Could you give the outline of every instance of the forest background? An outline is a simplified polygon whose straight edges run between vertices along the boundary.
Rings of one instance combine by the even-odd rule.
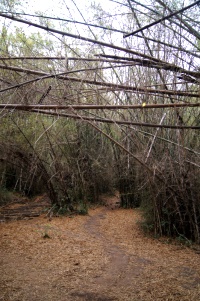
[[[77,206],[83,210],[87,210],[88,203],[98,203],[100,194],[119,190],[121,198],[121,206],[128,207],[142,206],[145,211],[145,228],[158,236],[167,235],[200,242],[200,162],[199,137],[200,121],[199,117],[200,79],[199,61],[200,57],[199,10],[200,1],[145,1],[145,3],[132,0],[88,2],[76,1],[58,1],[56,5],[50,2],[36,6],[33,1],[3,0],[0,5],[1,28],[0,37],[0,150],[0,193],[1,205],[11,201],[13,190],[28,196],[47,193],[52,203],[52,208],[60,213],[72,210]]]

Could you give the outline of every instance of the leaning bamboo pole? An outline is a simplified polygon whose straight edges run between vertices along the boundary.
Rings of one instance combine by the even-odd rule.
[[[53,104],[49,105],[43,104],[33,104],[29,105],[19,104],[0,104],[0,108],[3,109],[11,109],[28,110],[26,111],[33,109],[54,110],[69,110],[71,109],[75,110],[96,109],[94,110],[103,109],[111,110],[128,109],[142,109],[163,108],[167,108],[188,107],[200,107],[200,103],[183,103],[155,104],[147,104],[145,103],[141,105],[97,105],[93,104],[69,105],[61,105]]]
[[[144,67],[159,69],[160,69],[177,72],[182,74],[186,74],[194,77],[198,79],[199,77],[200,79],[200,72],[193,71],[187,70],[181,67],[179,67],[173,64],[160,63],[156,63],[150,60],[144,59],[135,58],[131,57],[123,57],[114,55],[100,54],[99,55],[95,55],[97,56],[107,58],[116,59],[116,62],[118,62],[118,60],[122,61],[126,62],[125,61],[137,63],[137,65]]]
[[[55,111],[57,112],[44,110],[34,109],[27,110],[19,109],[18,107],[18,111],[33,112],[33,113],[44,114],[49,116],[53,116],[62,117],[73,119],[78,119],[83,121],[105,123],[120,125],[125,125],[130,126],[130,125],[134,126],[138,126],[154,128],[160,128],[179,129],[188,129],[199,130],[200,126],[196,126],[174,125],[170,125],[156,124],[140,122],[136,122],[124,120],[114,120],[106,118],[92,117],[85,116],[77,114],[71,114]],[[72,111],[76,112],[76,110],[72,108]]]
[[[169,19],[176,15],[185,11],[200,3],[200,0],[197,1],[181,9],[174,12],[171,12],[170,14],[155,21],[130,33],[124,35],[124,38],[126,38],[140,32],[153,26],[161,22]],[[199,40],[200,38],[200,34],[193,29],[189,28],[193,35],[194,34]],[[183,22],[182,18],[181,21],[182,22]]]
[[[3,92],[13,89],[17,88],[25,84],[36,81],[49,78],[58,78],[64,80],[75,82],[77,82],[94,85],[99,86],[109,87],[129,91],[133,91],[137,93],[148,93],[152,94],[171,95],[190,97],[200,98],[200,94],[186,91],[168,90],[153,89],[133,86],[119,84],[115,84],[107,82],[92,80],[81,78],[68,76],[64,76],[65,74],[72,73],[72,71],[52,74],[44,73],[46,72],[37,71],[29,69],[12,66],[10,66],[0,65],[0,69],[3,69],[13,71],[21,72],[29,74],[38,75],[40,75],[40,77],[24,83],[19,84],[5,88],[0,90],[0,93]],[[41,78],[42,75],[43,78]]]

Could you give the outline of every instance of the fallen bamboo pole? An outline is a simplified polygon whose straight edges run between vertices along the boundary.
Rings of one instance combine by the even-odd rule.
[[[85,116],[76,114],[69,114],[57,112],[41,110],[32,109],[27,112],[33,113],[37,113],[46,115],[50,116],[54,116],[68,118],[75,119],[87,122],[96,122],[113,124],[122,125],[130,125],[146,127],[161,128],[180,129],[188,129],[199,130],[200,128],[200,126],[190,126],[170,125],[164,125],[148,123],[141,122],[137,122],[122,120],[114,120],[106,118],[92,117]],[[19,111],[23,111],[25,110],[21,110]]]
[[[54,110],[68,110],[72,109],[75,110],[96,109],[94,110],[103,109],[111,110],[128,109],[142,109],[163,108],[167,108],[188,107],[200,107],[200,103],[180,103],[160,104],[148,104],[144,103],[140,105],[95,105],[91,104],[67,105],[55,105],[35,104],[28,105],[20,104],[0,104],[0,108],[3,109],[13,109],[26,110],[28,111],[33,109]]]

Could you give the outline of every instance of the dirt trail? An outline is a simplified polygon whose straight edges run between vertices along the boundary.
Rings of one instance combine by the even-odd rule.
[[[23,220],[1,223],[0,228],[0,301],[93,301],[118,301],[181,300],[200,300],[200,255],[193,250],[175,245],[167,245],[160,241],[145,237],[139,229],[138,222],[141,218],[140,210],[125,210],[117,208],[117,197],[106,197],[108,206],[90,210],[88,216],[77,216],[73,218],[54,218],[50,221],[43,217],[39,217],[29,220]]]
[[[108,288],[108,290],[111,286],[120,285],[131,285],[132,281],[132,277],[135,275],[139,275],[142,266],[136,265],[134,269],[127,273],[127,269],[129,264],[130,256],[124,249],[117,244],[111,241],[109,237],[105,235],[103,231],[101,231],[101,220],[105,220],[107,217],[108,209],[104,208],[98,213],[92,216],[85,225],[85,227],[89,235],[93,237],[97,240],[99,240],[104,247],[104,252],[107,258],[108,258],[108,262],[101,276],[97,277],[96,283],[99,284],[104,285],[104,288]],[[109,209],[116,206],[113,204],[109,204]],[[136,256],[139,263],[140,262],[140,258]]]

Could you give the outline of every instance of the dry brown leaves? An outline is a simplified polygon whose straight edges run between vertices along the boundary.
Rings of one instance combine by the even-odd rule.
[[[158,300],[173,301],[200,300],[200,255],[189,249],[174,245],[168,245],[158,240],[154,240],[144,236],[139,227],[138,222],[141,218],[139,210],[110,209],[102,207],[90,211],[88,216],[76,216],[72,218],[65,217],[55,218],[50,221],[43,217],[38,217],[31,220],[12,221],[0,224],[0,265],[1,269],[0,278],[0,301],[55,301],[88,300],[109,301],[116,300],[141,301]]]

